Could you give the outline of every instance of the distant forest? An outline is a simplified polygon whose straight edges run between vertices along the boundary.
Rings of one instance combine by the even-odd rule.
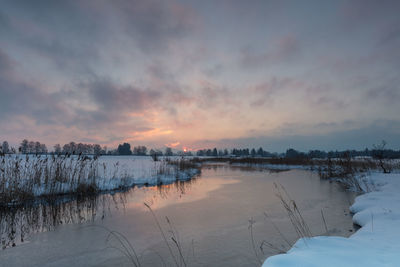
[[[53,145],[53,150],[49,151],[46,145],[36,141],[31,141],[24,139],[20,144],[18,148],[11,147],[7,141],[0,143],[0,154],[66,154],[77,155],[81,154],[86,155],[123,155],[152,156],[197,156],[201,157],[205,156],[212,157],[259,157],[282,158],[327,158],[362,157],[385,158],[391,159],[400,158],[400,150],[386,149],[386,142],[384,141],[378,145],[374,145],[371,149],[367,148],[363,150],[324,151],[322,150],[311,150],[307,152],[303,152],[290,148],[284,153],[269,152],[261,147],[257,149],[253,148],[247,148],[219,149],[215,148],[211,149],[205,149],[194,151],[175,151],[171,148],[167,147],[162,150],[158,149],[149,149],[145,146],[134,146],[133,149],[129,143],[119,144],[116,149],[109,149],[105,146],[101,146],[98,144],[90,144],[70,142],[62,146],[59,144]]]

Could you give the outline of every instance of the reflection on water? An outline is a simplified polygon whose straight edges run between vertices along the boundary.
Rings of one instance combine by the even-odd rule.
[[[59,202],[44,204],[19,207],[1,208],[0,211],[0,223],[1,227],[0,232],[2,248],[4,249],[10,246],[15,246],[16,244],[24,242],[30,234],[35,233],[49,231],[62,224],[79,223],[90,221],[95,219],[99,210],[104,217],[105,211],[105,200],[114,199],[113,197],[103,196],[94,198],[78,199],[67,202]],[[98,208],[102,206],[102,210]]]
[[[257,248],[264,239],[280,249],[284,243],[281,236],[271,224],[276,225],[290,243],[294,242],[298,237],[274,190],[274,183],[282,184],[296,202],[311,231],[315,235],[329,234],[348,236],[353,230],[351,217],[348,208],[355,195],[342,190],[337,184],[319,179],[317,174],[303,170],[294,170],[276,173],[253,167],[221,165],[209,165],[203,167],[201,177],[189,181],[152,187],[133,188],[129,191],[102,195],[94,198],[73,200],[0,211],[0,231],[3,247],[17,246],[0,252],[0,262],[11,266],[129,266],[129,261],[117,251],[105,249],[106,232],[98,227],[86,227],[90,225],[100,225],[124,234],[138,252],[143,266],[160,266],[160,261],[156,255],[160,255],[169,264],[174,264],[151,214],[144,206],[144,202],[150,204],[164,229],[170,229],[164,219],[168,217],[177,231],[186,253],[194,246],[190,259],[190,266],[254,266],[258,262],[254,255],[249,234],[249,218],[253,220],[254,240]],[[259,257],[264,259],[277,251],[258,251]],[[326,222],[325,227],[321,216],[323,210]],[[271,217],[266,220],[265,211]]]
[[[0,235],[2,248],[13,247],[25,241],[31,234],[50,231],[63,224],[76,224],[101,220],[114,211],[132,209],[146,210],[144,203],[148,203],[155,210],[173,204],[199,200],[205,197],[207,193],[216,189],[225,184],[234,183],[238,181],[215,178],[206,180],[208,182],[203,182],[198,177],[188,181],[177,181],[171,184],[145,187],[135,187],[125,192],[119,192],[111,194],[103,194],[96,196],[90,197],[60,200],[48,202],[43,202],[39,204],[4,208],[0,208]],[[195,183],[196,185],[196,190],[192,190]]]
[[[179,181],[174,183],[174,184],[143,188],[143,190],[138,190],[133,194],[127,194],[127,208],[134,208],[147,211],[147,208],[142,204],[145,203],[151,205],[152,209],[155,210],[163,208],[170,205],[181,204],[198,200],[205,198],[209,192],[216,190],[224,185],[238,183],[239,181],[234,179],[212,178],[206,180],[197,178],[189,181]]]

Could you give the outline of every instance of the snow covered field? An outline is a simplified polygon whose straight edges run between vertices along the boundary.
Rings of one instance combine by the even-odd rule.
[[[103,190],[108,190],[118,188],[119,186],[128,187],[135,185],[148,185],[167,184],[175,182],[177,180],[187,180],[191,178],[199,172],[199,169],[192,168],[181,170],[174,164],[169,164],[167,160],[178,162],[183,159],[180,157],[160,157],[160,161],[155,161],[149,156],[103,156],[99,158],[99,176],[102,178],[99,183],[99,187]]]
[[[270,257],[263,263],[263,267],[282,266],[389,266],[400,266],[400,232],[399,228],[400,222],[400,173],[387,174],[377,173],[371,173],[368,178],[370,185],[373,191],[357,197],[350,209],[354,214],[353,221],[362,227],[349,238],[329,236],[321,236],[304,239],[299,239],[295,244],[287,253]]]
[[[195,168],[190,166],[183,166],[184,160],[178,157],[166,158],[162,158],[158,161],[154,161],[150,156],[103,156],[97,159],[85,157],[72,156],[68,157],[63,156],[55,157],[49,155],[40,156],[10,155],[3,157],[0,161],[0,192],[2,195],[1,200],[2,204],[18,204],[33,197],[62,194],[68,194],[90,190],[89,186],[97,192],[131,187],[135,185],[148,185],[167,184],[172,183],[178,180],[187,180],[199,173],[199,168]]]

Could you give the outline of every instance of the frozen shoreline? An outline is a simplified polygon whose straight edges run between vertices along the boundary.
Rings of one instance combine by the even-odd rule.
[[[110,192],[130,188],[134,186],[144,186],[151,185],[170,184],[176,181],[182,181],[189,180],[200,173],[200,169],[194,166],[182,166],[184,159],[174,158],[163,158],[158,161],[153,161],[152,157],[138,156],[115,156],[111,157],[103,156],[96,160],[90,159],[87,161],[76,156],[66,157],[58,157],[54,158],[50,155],[42,156],[25,155],[20,157],[12,155],[4,158],[0,167],[2,174],[0,177],[0,192],[9,193],[8,199],[0,204],[8,206],[18,205],[34,201],[38,198],[42,198],[50,196],[55,197],[78,194],[86,195],[96,193]],[[93,187],[94,191],[79,191],[82,186]],[[19,198],[19,195],[30,194],[28,198]]]
[[[368,180],[374,191],[358,196],[350,209],[354,213],[353,222],[361,226],[359,230],[348,238],[332,236],[320,236],[304,239],[299,239],[291,249],[286,254],[276,255],[268,258],[263,265],[264,267],[279,266],[389,266],[400,266],[400,256],[399,258],[400,245],[398,241],[400,238],[400,231],[398,227],[400,220],[400,173],[387,174],[379,173],[372,173],[368,175]]]

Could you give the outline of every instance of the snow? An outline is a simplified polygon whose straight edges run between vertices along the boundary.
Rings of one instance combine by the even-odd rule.
[[[166,158],[162,158],[158,161],[153,161],[151,157],[141,156],[117,156],[107,157],[108,156],[99,158],[100,171],[99,171],[101,178],[98,186],[103,190],[109,190],[123,186],[130,187],[134,185],[146,185],[169,184],[174,182],[177,180],[186,180],[191,179],[194,175],[198,174],[198,169],[189,169],[182,171],[167,163]],[[109,168],[104,171],[103,164],[106,164]],[[180,160],[180,157],[174,157],[170,160]]]
[[[303,239],[299,239],[295,244],[287,253],[270,257],[263,263],[263,267],[284,266],[391,266],[400,266],[400,180],[400,173],[387,174],[377,173],[369,174],[368,180],[374,191],[358,196],[350,209],[354,213],[353,222],[361,226],[358,231],[348,238],[329,236],[321,236]]]
[[[62,161],[62,165],[68,170],[65,175],[67,177],[66,181],[53,181],[55,176],[55,164],[51,157],[46,155],[37,157],[33,155],[25,156],[10,155],[4,158],[5,162],[2,166],[6,173],[2,176],[5,180],[1,187],[4,192],[10,192],[16,188],[27,191],[38,197],[50,194],[65,194],[76,192],[79,184],[91,185],[93,183],[92,172],[96,169],[94,181],[99,191],[108,191],[136,186],[165,184],[169,184],[181,180],[188,180],[199,173],[199,168],[189,168],[182,170],[175,165],[168,163],[167,158],[163,157],[158,161],[154,161],[150,156],[102,156],[97,161],[80,161],[77,156],[72,156]],[[12,172],[16,162],[18,160],[20,168],[18,181],[11,181],[6,178],[8,173]],[[46,176],[44,169],[52,169],[48,172],[53,179],[51,182],[45,182]],[[176,161],[183,160],[179,157],[172,157],[168,160]],[[41,160],[41,168],[34,167]],[[39,173],[39,181],[36,180],[36,173]],[[90,167],[93,162],[95,168]],[[83,168],[80,168],[81,164],[85,164]],[[38,168],[41,171],[35,172]]]

